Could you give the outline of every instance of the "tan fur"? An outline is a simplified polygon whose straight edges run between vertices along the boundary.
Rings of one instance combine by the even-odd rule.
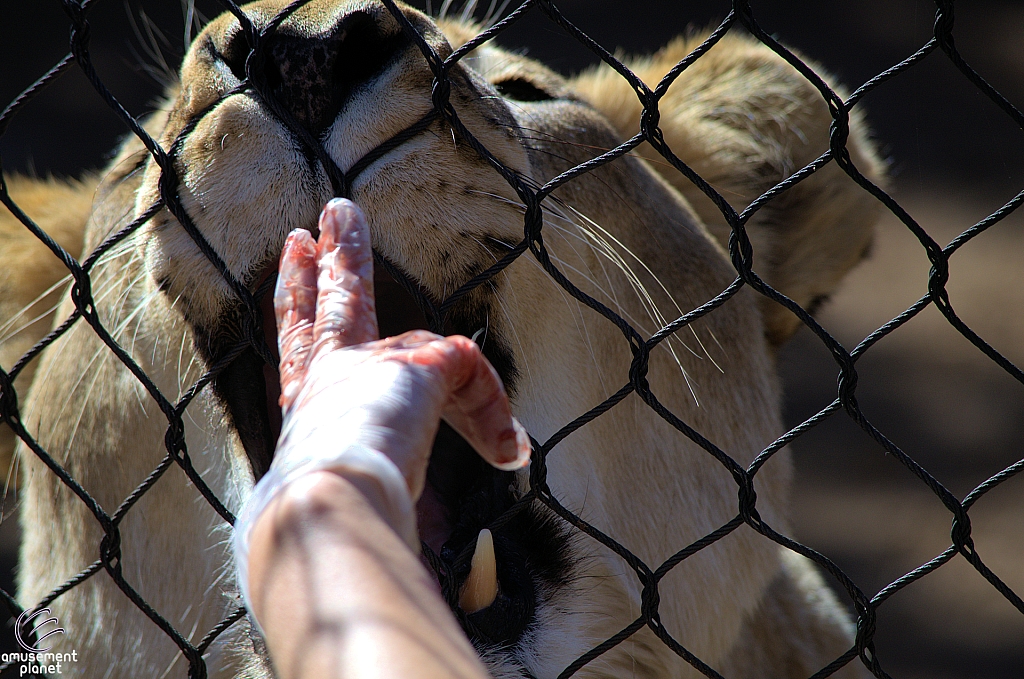
[[[60,297],[55,287],[69,272],[62,262],[9,211],[4,207],[0,212],[0,248],[4,264],[0,269],[0,367],[9,372],[21,356],[40,340],[52,328],[52,311]],[[6,183],[11,197],[31,219],[73,257],[81,255],[83,233],[97,180],[91,178],[75,181],[10,177]],[[0,470],[10,469],[15,437],[11,427],[0,425]],[[25,365],[15,383],[16,390],[23,395],[28,391],[38,362],[34,361]]]
[[[667,145],[740,212],[754,199],[817,158],[828,149],[831,118],[825,100],[815,87],[773,51],[731,32],[679,76],[661,101],[662,127]],[[805,308],[815,306],[864,255],[871,242],[871,230],[863,227],[877,220],[882,206],[868,193],[857,189],[840,167],[833,162],[772,201],[755,214],[748,226],[755,253],[754,268],[766,281]],[[574,89],[606,115],[625,137],[638,133],[641,104],[625,79],[607,67],[581,75],[574,83]],[[645,142],[637,151],[684,196],[719,241],[726,246],[731,231],[717,205]],[[651,58],[628,61],[629,67],[652,88],[707,36],[679,37]],[[876,184],[884,181],[883,167],[867,141],[859,109],[853,112],[848,146],[854,166]],[[796,316],[772,300],[760,298],[768,335],[773,344],[780,344],[800,326]],[[832,80],[823,68],[805,59],[827,81]],[[843,89],[831,83],[842,97]]]
[[[720,292],[735,276],[722,249],[722,219],[656,159],[624,158],[562,187],[546,205],[544,239],[557,266],[584,291],[616,310],[647,334]],[[660,619],[677,640],[728,677],[796,679],[830,662],[852,644],[849,621],[814,570],[745,526],[679,565],[661,583]],[[548,459],[548,482],[561,503],[620,541],[652,567],[736,515],[736,485],[720,464],[661,420],[634,395],[555,446]],[[728,38],[682,76],[662,105],[662,128],[671,147],[739,206],[827,148],[828,118],[815,94],[770,52],[742,38]],[[515,243],[522,237],[522,207],[508,184],[442,123],[371,165],[352,190],[367,214],[375,247],[440,298],[496,259],[486,239]],[[311,173],[275,119],[250,97],[235,95],[204,118],[183,146],[179,167],[182,202],[235,275],[252,286],[292,228],[311,228],[330,190],[324,174]],[[44,352],[24,409],[26,422],[48,451],[110,512],[161,462],[166,420],[143,388],[82,322]],[[522,57],[484,46],[453,72],[452,102],[466,126],[504,163],[539,183],[613,145],[638,124],[639,104],[618,81],[596,71],[569,82]],[[468,302],[489,304],[489,336],[513,354],[520,374],[513,402],[517,415],[540,441],[618,389],[626,380],[632,354],[616,328],[567,296],[527,253]],[[772,348],[793,330],[793,323],[746,291],[653,351],[649,379],[652,390],[666,406],[744,465],[783,431]],[[204,373],[192,328],[216,323],[232,302],[228,287],[166,210],[96,266],[92,284],[101,319],[172,402]],[[130,585],[195,643],[235,605],[223,524],[174,465],[121,522],[121,567]],[[829,167],[781,199],[751,225],[758,272],[803,305],[828,292],[863,254],[876,213],[853,184]],[[641,589],[622,560],[585,538],[574,545],[579,571],[569,585],[543,594],[535,624],[517,647],[485,652],[495,677],[516,676],[520,664],[545,679],[638,616]],[[84,676],[185,676],[177,648],[100,573],[59,598],[52,607],[68,632],[62,643],[80,651]],[[27,606],[95,560],[101,532],[85,508],[24,448],[20,599]],[[411,48],[365,89],[356,91],[327,136],[326,148],[343,169],[430,109],[431,76],[416,48]],[[224,407],[207,388],[189,407],[184,421],[191,459],[215,493],[235,512],[250,492],[253,478],[236,432],[227,426]],[[135,170],[136,143],[125,148],[98,190],[84,238],[88,248],[147,209],[157,194],[158,169],[151,160]],[[233,84],[205,50],[191,50],[168,112],[149,123],[166,148],[191,117]],[[645,629],[576,676],[692,677],[695,672]],[[783,450],[757,474],[758,510],[767,523],[785,533],[790,462]],[[394,18],[372,1],[313,0],[285,23],[297,31],[317,31],[354,9],[370,12],[385,30],[395,30]],[[242,624],[215,643],[208,657],[212,677],[262,676]],[[530,105],[501,99],[486,82],[525,78],[554,95],[588,99],[598,111],[569,99]],[[632,65],[651,83],[693,44],[692,39]],[[851,141],[855,162],[878,181],[880,167],[860,130]],[[46,278],[15,278],[24,305],[62,272],[52,265]],[[406,13],[443,56],[451,50],[443,35],[421,13]],[[203,31],[221,48],[234,20],[222,16]],[[249,5],[246,11],[265,18],[286,2]],[[54,183],[35,186],[63,205],[65,188]],[[463,42],[474,29],[446,24],[453,43]],[[863,676],[853,664],[837,676]],[[65,299],[55,318],[71,312]]]
[[[757,611],[746,622],[737,642],[737,647],[721,671],[724,677],[746,677],[764,679],[787,679],[791,677],[809,677],[822,668],[820,659],[835,654],[835,649],[847,646],[854,633],[853,625],[838,605],[832,593],[825,585],[820,574],[809,560],[792,552],[783,552],[783,569],[769,587]],[[855,660],[831,676],[844,679],[866,676],[859,660]]]

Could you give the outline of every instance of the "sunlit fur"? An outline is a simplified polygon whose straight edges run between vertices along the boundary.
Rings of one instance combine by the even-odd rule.
[[[545,202],[544,241],[556,266],[581,289],[627,319],[645,336],[721,292],[736,276],[723,249],[729,233],[716,209],[647,146],[571,182]],[[660,620],[681,644],[729,678],[806,677],[852,646],[852,624],[813,567],[745,527],[681,563],[661,581]],[[548,459],[548,482],[561,503],[626,546],[652,567],[736,516],[737,486],[728,471],[632,396],[555,446]],[[671,148],[739,208],[826,150],[830,117],[821,96],[779,57],[749,39],[731,33],[680,77],[661,104],[661,127]],[[375,163],[356,181],[352,196],[367,212],[375,247],[441,299],[522,237],[524,206],[509,185],[443,123],[438,123]],[[312,228],[331,188],[322,170],[310,168],[279,122],[251,97],[236,94],[204,118],[184,144],[179,162],[182,202],[236,277],[252,285],[293,227]],[[82,321],[47,349],[19,381],[23,418],[34,437],[111,513],[163,460],[166,419],[145,389]],[[640,105],[630,87],[606,67],[567,81],[522,56],[485,45],[453,69],[452,103],[466,126],[497,158],[536,185],[616,144],[638,128]],[[515,413],[540,442],[627,383],[632,352],[618,329],[562,291],[527,252],[473,299],[490,299],[486,342],[499,342],[516,362]],[[653,350],[648,380],[660,401],[744,466],[783,431],[773,351],[797,326],[790,313],[746,291]],[[92,293],[105,326],[172,402],[206,370],[185,317],[211,328],[232,299],[228,286],[166,210],[102,258],[93,271]],[[223,523],[174,464],[120,522],[122,574],[134,589],[195,644],[237,604]],[[870,199],[832,164],[776,200],[750,222],[757,272],[801,305],[817,303],[865,253],[877,212]],[[545,679],[640,615],[640,584],[624,561],[587,537],[569,546],[576,566],[568,585],[541,591],[535,622],[514,648],[482,650],[496,677],[515,677],[520,666]],[[139,611],[102,570],[51,605],[67,632],[55,650],[79,650],[77,670],[87,677],[185,677],[186,665],[174,643]],[[86,253],[148,208],[158,194],[159,171],[137,141],[128,141],[100,184],[11,180],[11,195],[73,254]],[[19,500],[24,536],[19,573],[19,600],[27,607],[96,560],[102,532],[89,512],[31,452],[21,446]],[[0,232],[20,245],[0,250],[0,363],[7,370],[24,350],[74,310],[67,298],[51,313],[63,268],[9,215],[3,214]],[[325,146],[342,169],[430,110],[431,74],[412,46],[391,67],[354,93],[325,136]],[[235,512],[250,492],[253,474],[221,405],[207,388],[189,405],[184,419],[190,458],[215,493]],[[146,124],[165,149],[192,116],[236,84],[228,69],[197,47],[187,55],[166,107]],[[696,673],[646,628],[582,669],[577,676],[696,677]],[[783,449],[756,475],[757,507],[766,523],[786,533],[790,460]],[[238,623],[207,654],[211,677],[263,676],[245,623]],[[379,4],[313,0],[285,23],[306,34],[328,29],[345,13],[362,8],[391,30],[396,22]],[[477,32],[448,2],[441,27],[411,9],[406,14],[442,56]],[[700,41],[691,36],[631,65],[651,86]],[[535,104],[505,100],[490,84],[511,79],[527,80],[556,98]],[[855,165],[877,182],[883,173],[855,117],[850,149]],[[235,20],[224,16],[208,25],[193,44],[210,39],[221,47]],[[287,3],[277,0],[247,7],[260,23]],[[833,677],[861,676],[856,662]]]

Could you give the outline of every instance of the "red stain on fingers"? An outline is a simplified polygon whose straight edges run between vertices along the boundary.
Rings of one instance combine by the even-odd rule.
[[[327,204],[320,217],[320,237],[316,245],[317,279],[316,317],[313,330],[314,352],[337,347],[347,347],[375,340],[379,338],[373,289],[373,263],[369,229],[362,211],[353,203],[345,199],[334,199]]]
[[[436,337],[422,331],[413,331],[397,338],[391,358],[431,368],[443,382],[443,393],[447,395],[442,412],[443,418],[492,465],[504,469],[519,469],[529,461],[530,445],[526,432],[513,417],[508,399],[499,376],[474,342],[465,336]],[[427,337],[436,338],[424,343]],[[382,352],[381,358],[385,358],[387,352]]]
[[[299,229],[289,234],[282,252],[278,277],[274,293],[274,309],[278,330],[279,363],[281,384],[280,406],[289,408],[304,379],[310,349],[312,345],[317,289],[315,262],[315,251],[316,245],[308,231]]]

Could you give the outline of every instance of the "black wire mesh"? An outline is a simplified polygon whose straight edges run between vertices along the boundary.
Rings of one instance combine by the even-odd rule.
[[[432,112],[364,157],[348,172],[341,171],[323,147],[272,94],[264,74],[265,44],[285,19],[309,0],[296,0],[260,30],[232,0],[220,0],[241,24],[250,52],[245,65],[245,82],[229,94],[243,90],[259,98],[325,168],[336,195],[346,196],[354,178],[373,161],[440,119],[510,184],[525,206],[524,238],[495,264],[474,276],[442,302],[429,299],[401,270],[375,252],[375,260],[418,299],[433,330],[440,331],[454,304],[520,257],[533,257],[564,291],[614,324],[621,332],[633,356],[626,383],[603,403],[569,423],[545,441],[535,441],[529,493],[496,522],[501,524],[529,503],[541,503],[568,524],[622,557],[642,586],[641,613],[633,622],[568,665],[559,677],[567,677],[646,626],[685,661],[710,678],[721,676],[672,637],[659,620],[659,583],[676,565],[745,524],[763,536],[817,562],[852,599],[858,621],[855,645],[813,677],[827,677],[849,662],[863,662],[876,677],[889,677],[875,653],[873,640],[878,609],[893,595],[960,555],[1022,614],[1024,603],[984,562],[972,542],[969,510],[980,498],[1024,469],[1024,458],[993,475],[960,499],[870,422],[857,404],[857,361],[880,340],[932,305],[968,341],[1015,380],[1024,383],[1024,372],[982,339],[955,313],[946,290],[950,257],[963,245],[1015,211],[1024,200],[1024,191],[942,248],[896,201],[857,170],[846,148],[851,110],[871,91],[908,70],[930,53],[941,50],[957,70],[1022,129],[1024,115],[963,60],[954,41],[954,1],[937,0],[933,36],[913,54],[863,84],[844,101],[819,75],[760,27],[747,0],[733,0],[731,11],[707,39],[652,88],[566,18],[551,0],[528,0],[445,59],[427,43],[392,0],[381,0],[421,52],[433,75]],[[90,511],[104,532],[97,561],[39,602],[20,602],[0,589],[0,594],[14,618],[24,611],[22,603],[41,608],[103,570],[130,600],[176,644],[187,661],[190,677],[206,677],[204,654],[216,638],[245,614],[237,608],[195,645],[147,603],[122,574],[119,523],[172,465],[178,465],[214,510],[230,525],[235,519],[195,470],[185,443],[183,417],[191,401],[249,347],[273,366],[262,332],[257,298],[268,286],[253,295],[206,240],[182,204],[176,162],[183,143],[204,114],[196,116],[167,150],[161,147],[109,91],[94,67],[90,53],[90,11],[97,0],[62,0],[72,24],[69,53],[7,106],[0,117],[0,137],[22,107],[65,71],[78,67],[124,125],[142,142],[161,171],[160,196],[138,219],[108,238],[81,262],[66,252],[14,202],[0,176],[0,201],[65,264],[73,279],[71,294],[76,310],[7,371],[0,369],[0,418]],[[554,264],[543,242],[544,201],[561,186],[632,151],[645,141],[715,203],[731,229],[729,252],[737,277],[719,294],[646,338],[616,313],[579,289]],[[948,549],[869,596],[827,557],[773,529],[759,516],[753,482],[758,470],[779,450],[818,424],[842,412],[933,492],[951,514],[951,543]],[[501,163],[463,124],[450,98],[450,69],[467,54],[529,13],[540,15],[588,49],[630,83],[643,108],[638,135],[538,187]],[[827,348],[839,369],[836,399],[763,450],[746,468],[662,405],[646,381],[650,353],[659,343],[727,302],[745,286],[791,310]],[[758,210],[829,163],[834,163],[901,221],[922,245],[931,264],[926,295],[848,352],[812,315],[762,280],[753,270],[753,249],[745,227]],[[633,393],[672,426],[721,463],[737,483],[737,513],[733,519],[659,564],[646,564],[618,542],[561,505],[547,484],[546,456],[562,440]],[[738,212],[668,147],[659,128],[659,102],[677,77],[731,30],[743,28],[795,68],[815,87],[827,104],[832,118],[829,150]],[[167,398],[102,324],[93,300],[90,273],[100,258],[166,208],[220,273],[244,307],[243,341],[212,362],[212,367],[175,403]],[[87,323],[144,387],[166,418],[165,459],[112,513],[107,511],[33,439],[22,423],[14,381],[27,364],[76,323]],[[442,564],[432,559],[449,599],[454,587]]]

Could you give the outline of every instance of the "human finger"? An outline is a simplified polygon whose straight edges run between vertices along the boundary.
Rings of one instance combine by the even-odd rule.
[[[442,417],[491,465],[504,470],[514,470],[527,465],[530,455],[530,440],[525,430],[512,415],[510,405],[500,378],[475,343],[465,337],[451,336],[419,346],[408,353],[408,360],[413,363],[430,366],[439,373],[443,381],[446,394]]]
[[[315,243],[308,231],[297,229],[289,234],[282,252],[274,295],[274,308],[278,331],[279,364],[282,389],[282,406],[291,401],[305,374],[307,358],[313,342],[313,330],[317,292],[315,253]]]
[[[378,339],[378,331],[373,290],[373,264],[368,224],[361,209],[354,203],[346,199],[333,199],[325,207],[320,216],[320,237],[316,244],[317,280],[316,316],[313,329],[313,340],[317,348],[347,347]]]

